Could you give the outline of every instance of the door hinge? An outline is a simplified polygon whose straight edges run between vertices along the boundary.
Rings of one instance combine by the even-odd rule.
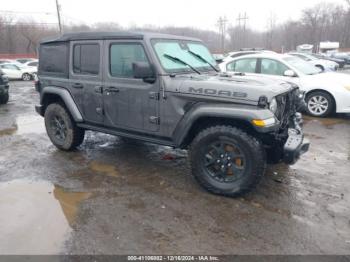
[[[160,123],[160,118],[155,116],[150,116],[149,120],[150,122],[151,123],[159,125]]]
[[[161,95],[157,92],[149,92],[149,98],[152,99],[159,100],[160,96]]]

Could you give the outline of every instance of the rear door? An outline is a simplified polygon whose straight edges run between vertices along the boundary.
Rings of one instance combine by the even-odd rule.
[[[152,83],[145,82],[141,79],[136,79],[133,77],[132,62],[145,62],[150,63],[150,60],[142,41],[112,40],[105,41],[105,51],[104,100],[105,125],[110,127],[126,129],[151,133],[159,130],[159,79]]]
[[[255,75],[257,72],[257,58],[243,58],[241,59],[235,60],[230,63],[227,64],[226,67],[227,72],[246,73],[244,74],[248,75]]]
[[[82,114],[85,121],[97,124],[103,124],[103,116],[102,73],[102,49],[103,41],[99,40],[94,41],[90,41],[72,41],[70,44],[70,79],[69,81],[70,91]]]

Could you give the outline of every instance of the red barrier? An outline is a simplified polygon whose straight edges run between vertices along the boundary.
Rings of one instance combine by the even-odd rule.
[[[37,58],[37,55],[35,54],[29,54],[25,53],[23,54],[0,54],[0,59],[11,59],[28,58]]]

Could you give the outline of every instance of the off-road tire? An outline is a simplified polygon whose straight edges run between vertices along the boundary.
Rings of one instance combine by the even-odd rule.
[[[251,191],[258,183],[265,172],[266,168],[266,160],[264,148],[258,140],[239,129],[231,126],[213,126],[202,131],[195,137],[190,146],[189,153],[192,174],[199,184],[208,191],[212,193],[231,197],[235,197]],[[240,179],[232,182],[219,182],[211,177],[202,160],[206,152],[208,144],[217,142],[215,141],[230,141],[241,148],[246,157],[245,169]]]
[[[320,91],[314,91],[316,92],[311,92],[311,93],[307,95],[305,100],[306,102],[306,110],[309,115],[316,117],[326,117],[330,115],[334,112],[335,107],[335,103],[333,98],[331,95],[326,92]],[[310,100],[314,97],[322,97],[326,99],[328,103],[328,107],[326,111],[325,111],[321,114],[317,114],[312,111],[309,107],[310,105]]]
[[[58,149],[66,151],[70,151],[74,149],[80,145],[84,141],[85,130],[78,127],[77,126],[73,119],[63,104],[54,103],[47,106],[45,113],[45,124],[47,133],[51,141]],[[61,139],[57,138],[54,122],[58,119],[65,125],[66,135]]]
[[[7,93],[8,94],[1,95],[0,98],[0,104],[6,104],[9,100],[9,94]]]

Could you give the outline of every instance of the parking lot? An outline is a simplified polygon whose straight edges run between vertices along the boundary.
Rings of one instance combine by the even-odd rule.
[[[103,134],[88,132],[84,143],[77,151],[69,153],[58,151],[51,143],[46,135],[43,120],[34,111],[34,105],[39,100],[31,82],[11,82],[10,102],[0,108],[0,254],[7,254],[177,254],[349,254],[350,247],[350,116],[338,115],[325,119],[305,117],[305,133],[311,144],[310,151],[294,166],[279,165],[269,167],[266,175],[256,190],[246,196],[235,199],[216,196],[203,191],[190,175],[186,152],[156,145],[129,141]]]

